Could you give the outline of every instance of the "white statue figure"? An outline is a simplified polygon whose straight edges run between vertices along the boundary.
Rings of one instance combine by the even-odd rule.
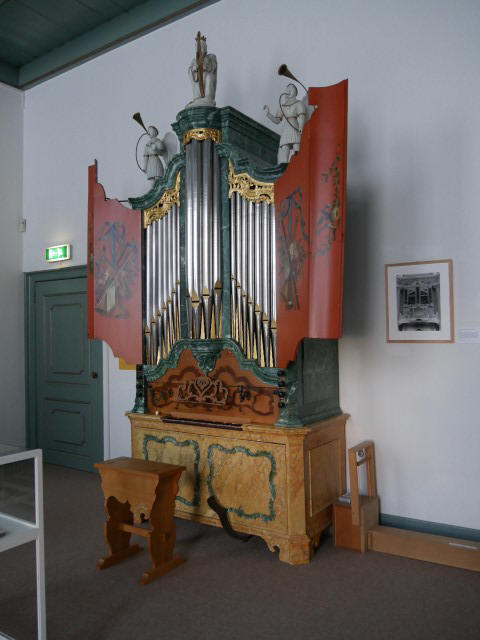
[[[264,105],[264,109],[268,118],[276,124],[280,124],[283,120],[283,126],[280,138],[278,156],[278,163],[288,163],[291,152],[298,151],[302,130],[308,118],[308,114],[306,104],[297,98],[298,91],[296,86],[290,82],[286,87],[284,92],[280,95],[278,108],[275,115],[270,112],[268,105]],[[283,101],[282,96],[286,96]]]
[[[217,59],[215,54],[207,53],[207,47],[206,38],[198,32],[196,38],[196,56],[192,61],[188,69],[188,74],[192,84],[193,92],[193,99],[186,107],[199,106],[215,106],[215,98],[217,79]]]
[[[143,152],[144,164],[143,168],[146,174],[148,180],[156,180],[162,177],[164,173],[164,167],[160,156],[166,155],[166,150],[164,142],[158,136],[158,129],[154,126],[148,126],[147,133],[149,136],[149,140],[146,144]]]

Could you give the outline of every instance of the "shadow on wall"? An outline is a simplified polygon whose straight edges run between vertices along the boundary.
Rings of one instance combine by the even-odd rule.
[[[372,189],[365,186],[349,188],[347,194],[345,244],[343,323],[343,336],[356,336],[368,334],[372,323],[372,316],[374,297],[371,283],[377,279],[372,278],[373,258],[375,254],[374,239],[375,202]]]

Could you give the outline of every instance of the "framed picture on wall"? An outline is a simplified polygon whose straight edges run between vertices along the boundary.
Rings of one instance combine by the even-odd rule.
[[[386,303],[386,320],[387,342],[454,342],[452,259],[434,261],[385,264]]]

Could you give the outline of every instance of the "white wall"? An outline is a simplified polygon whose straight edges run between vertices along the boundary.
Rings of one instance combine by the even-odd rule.
[[[22,235],[17,228],[22,215],[22,167],[23,93],[0,83],[0,222],[1,226],[0,241],[0,297],[1,301],[0,322],[0,352],[1,356],[0,379],[0,400],[1,406],[0,443],[15,446],[23,446],[25,442],[25,411],[24,354],[24,320],[22,257]]]
[[[378,483],[383,512],[480,529],[480,465],[476,462],[480,446],[477,405],[480,353],[478,344],[385,344],[384,263],[452,257],[454,266],[455,316],[457,328],[480,325],[479,267],[478,178],[480,174],[480,85],[478,81],[480,7],[475,0],[453,3],[449,0],[366,0],[305,0],[294,3],[283,1],[224,0],[26,92],[24,209],[29,222],[23,264],[26,271],[42,267],[42,249],[53,242],[73,241],[75,264],[86,262],[87,165],[95,158],[99,161],[99,178],[109,195],[121,199],[146,192],[148,186],[136,168],[133,152],[140,130],[130,116],[139,109],[146,121],[164,131],[191,97],[186,71],[194,50],[194,36],[198,28],[208,36],[209,49],[217,54],[219,65],[217,105],[232,105],[267,125],[261,106],[268,102],[273,108],[284,82],[275,75],[278,64],[285,62],[306,85],[327,85],[349,77],[349,150],[344,332],[341,348],[341,407],[352,416],[348,426],[348,445],[372,437],[377,447]],[[109,355],[108,405],[111,455],[129,452],[129,428],[123,413],[133,405],[134,373],[117,371],[115,360]]]

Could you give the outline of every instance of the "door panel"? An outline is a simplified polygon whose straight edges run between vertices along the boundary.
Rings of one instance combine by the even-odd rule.
[[[87,340],[87,277],[63,277],[61,272],[57,273],[58,279],[54,279],[51,272],[43,280],[40,274],[33,274],[36,279],[31,290],[34,302],[31,306],[29,333],[33,333],[36,338],[28,343],[34,350],[29,355],[28,363],[32,370],[29,375],[30,384],[34,380],[34,393],[28,393],[35,409],[29,413],[35,420],[36,445],[42,448],[47,462],[93,471],[93,463],[103,459],[102,347],[100,342]]]

